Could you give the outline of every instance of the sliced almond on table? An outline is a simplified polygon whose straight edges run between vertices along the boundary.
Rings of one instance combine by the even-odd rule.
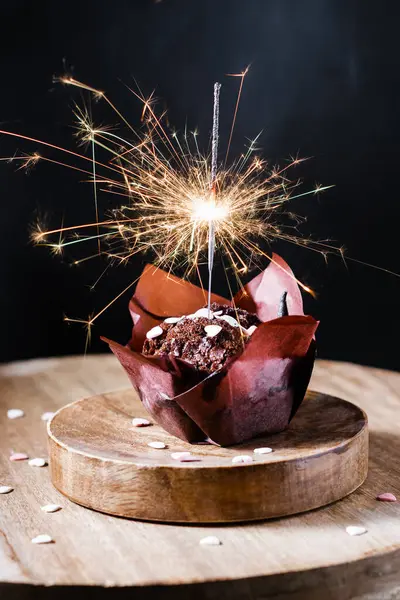
[[[63,508],[59,505],[55,504],[49,504],[47,505],[41,506],[41,510],[46,513],[52,513],[57,512]]]
[[[46,544],[51,543],[54,541],[52,537],[50,535],[46,534],[40,534],[32,539],[31,542],[34,544]]]
[[[12,420],[15,419],[23,417],[25,413],[24,412],[22,409],[9,409],[7,412],[7,417]]]
[[[268,447],[258,447],[260,448],[256,448],[253,450],[254,454],[262,455],[264,454],[268,454],[273,452],[273,449]]]
[[[41,415],[41,420],[45,422],[50,421],[53,417],[55,413],[53,412],[46,412]]]
[[[181,451],[183,452],[175,452],[171,453],[171,458],[174,460],[181,462],[199,462],[201,459],[197,456],[193,455],[191,452],[185,451]]]
[[[34,458],[30,460],[29,461],[29,465],[33,467],[44,467],[47,465],[47,461],[45,459],[41,458]]]
[[[361,526],[350,526],[346,527],[346,532],[351,536],[358,536],[367,533],[367,529]]]
[[[217,546],[222,545],[222,543],[220,539],[218,537],[214,536],[209,536],[202,538],[199,543],[204,546]]]
[[[150,426],[152,423],[148,420],[144,418],[140,418],[138,417],[132,419],[132,426],[135,427],[143,427]]]
[[[158,441],[153,441],[146,444],[150,447],[156,449],[162,449],[166,448],[166,444],[162,442]]]
[[[191,453],[187,451],[183,451],[179,452],[175,452],[171,453],[171,458],[175,460],[179,460],[183,458],[183,457],[187,457],[191,456]]]
[[[15,489],[10,486],[9,486],[3,485],[5,486],[0,486],[0,494],[7,494],[13,491]]]
[[[238,455],[234,457],[231,462],[234,464],[248,464],[253,462],[253,459],[251,455]]]

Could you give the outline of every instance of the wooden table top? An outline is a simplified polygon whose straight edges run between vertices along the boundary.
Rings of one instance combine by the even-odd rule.
[[[51,486],[48,469],[29,466],[28,461],[10,462],[10,452],[25,452],[31,457],[46,457],[46,426],[40,416],[80,397],[129,387],[127,377],[113,356],[92,355],[85,358],[75,357],[34,360],[0,366],[0,485],[11,485],[15,491],[0,496],[0,598],[9,598],[26,591],[26,597],[61,597],[68,588],[57,586],[94,586],[86,593],[96,593],[96,597],[132,594],[131,586],[135,587],[134,598],[187,598],[228,599],[328,600],[400,598],[400,503],[377,502],[376,495],[390,491],[400,497],[400,374],[346,363],[317,361],[310,388],[353,401],[367,412],[370,425],[370,469],[366,483],[352,495],[330,506],[297,516],[254,524],[215,526],[187,526],[137,522],[96,513],[71,503]],[[30,540],[41,533],[52,535],[56,543],[47,545],[33,545]],[[367,534],[351,538],[345,529],[349,524],[367,527]],[[216,535],[223,545],[206,547],[199,544],[201,537]],[[52,514],[45,514],[39,507],[51,503],[61,504],[62,510]],[[20,408],[26,412],[22,419],[7,419],[7,409]]]

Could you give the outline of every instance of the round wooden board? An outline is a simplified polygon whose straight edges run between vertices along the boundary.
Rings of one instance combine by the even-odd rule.
[[[55,487],[74,502],[102,512],[137,519],[169,522],[204,523],[258,520],[289,515],[313,509],[343,498],[361,485],[366,478],[368,465],[368,436],[367,417],[361,409],[348,402],[322,393],[308,392],[306,398],[289,428],[283,433],[261,437],[230,448],[223,448],[209,444],[190,445],[168,434],[156,424],[149,427],[137,428],[131,426],[131,418],[148,416],[134,391],[128,390],[95,396],[72,403],[59,410],[48,425],[50,466],[52,481]],[[172,459],[171,452],[190,451],[198,460],[194,462],[182,462]],[[232,464],[232,458],[244,454],[253,456],[252,464]],[[272,447],[273,453],[260,455],[252,453],[256,447]],[[163,441],[166,449],[152,449],[147,444],[152,441]]]

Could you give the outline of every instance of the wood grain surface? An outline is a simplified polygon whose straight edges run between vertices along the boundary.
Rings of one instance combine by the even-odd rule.
[[[317,361],[311,385],[314,389],[350,400],[368,412],[370,433],[370,465],[366,482],[350,496],[329,506],[295,516],[258,523],[222,526],[179,526],[128,520],[91,511],[70,502],[51,486],[48,468],[38,468],[8,460],[11,450],[25,452],[31,457],[46,455],[46,425],[39,419],[44,411],[53,411],[79,398],[126,388],[128,380],[116,360],[109,356],[91,356],[85,359],[67,358],[29,361],[0,366],[0,371],[1,485],[12,485],[15,491],[0,498],[0,598],[63,598],[75,591],[77,586],[85,586],[85,598],[122,598],[211,599],[344,600],[393,600],[400,597],[400,504],[376,502],[376,494],[389,491],[400,497],[400,374],[348,364]],[[31,545],[31,537],[47,532],[55,539],[55,544],[40,546]],[[363,525],[369,532],[359,537],[349,537],[344,529],[349,525]],[[209,535],[218,535],[223,545],[212,547],[200,546],[199,539]],[[24,408],[26,417],[12,421],[7,418],[6,411],[11,408]],[[59,503],[63,510],[53,514],[45,514],[39,507],[49,503]],[[157,500],[162,504],[168,488]]]
[[[261,437],[229,448],[206,444],[190,445],[167,433],[157,424],[140,428],[132,428],[132,417],[149,417],[134,390],[97,395],[70,404],[58,411],[48,426],[50,467],[53,485],[70,499],[89,508],[120,516],[157,521],[201,523],[247,521],[290,515],[319,507],[344,497],[360,486],[366,479],[368,465],[368,429],[366,414],[353,404],[322,393],[309,392],[298,413],[288,429],[282,433]],[[195,462],[178,462],[170,453],[189,451]],[[251,456],[252,464],[233,464],[232,459],[242,455]],[[257,447],[269,447],[274,450],[271,454],[258,455],[253,452]],[[147,445],[154,441],[165,443],[165,449],[153,449]]]

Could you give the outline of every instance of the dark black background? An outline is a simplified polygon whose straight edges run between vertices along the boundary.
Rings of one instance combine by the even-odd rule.
[[[399,272],[399,220],[398,167],[400,156],[400,61],[398,27],[400,8],[397,2],[361,0],[143,0],[25,1],[1,3],[0,65],[1,71],[0,118],[2,128],[39,138],[74,149],[71,106],[78,94],[52,82],[52,76],[64,73],[63,59],[76,78],[105,91],[133,124],[139,124],[140,106],[124,88],[133,75],[147,93],[156,87],[157,95],[169,109],[169,119],[179,127],[198,125],[203,146],[207,146],[212,112],[212,85],[217,79],[223,83],[221,128],[222,144],[226,143],[238,81],[224,76],[253,63],[245,84],[231,155],[241,153],[246,137],[253,137],[262,129],[263,156],[275,162],[297,152],[314,158],[296,168],[310,188],[317,182],[336,185],[318,199],[309,198],[294,207],[309,218],[306,228],[317,239],[331,238],[346,246],[348,256]],[[114,269],[92,293],[89,288],[106,265],[92,260],[75,269],[69,266],[70,259],[82,257],[90,248],[67,254],[63,260],[29,244],[29,227],[38,214],[47,216],[50,225],[71,225],[93,218],[91,187],[77,173],[42,162],[28,176],[2,161],[0,165],[1,205],[0,238],[0,278],[1,360],[82,352],[86,335],[79,325],[65,325],[62,316],[83,317],[99,309],[141,271],[145,259],[137,259],[125,268]],[[275,248],[291,265],[299,277],[317,290],[318,300],[306,299],[307,310],[322,320],[318,337],[320,357],[354,361],[395,369],[399,367],[398,352],[400,279],[380,271],[332,258],[327,267],[320,256],[279,243]],[[97,337],[102,334],[124,342],[129,336],[130,322],[126,295],[95,323],[91,351],[107,350]],[[37,150],[58,161],[60,154],[12,138],[0,137],[0,156]],[[102,103],[92,107],[98,122],[116,121]],[[110,197],[100,199],[103,211],[110,206]],[[225,291],[216,280],[215,291]]]

